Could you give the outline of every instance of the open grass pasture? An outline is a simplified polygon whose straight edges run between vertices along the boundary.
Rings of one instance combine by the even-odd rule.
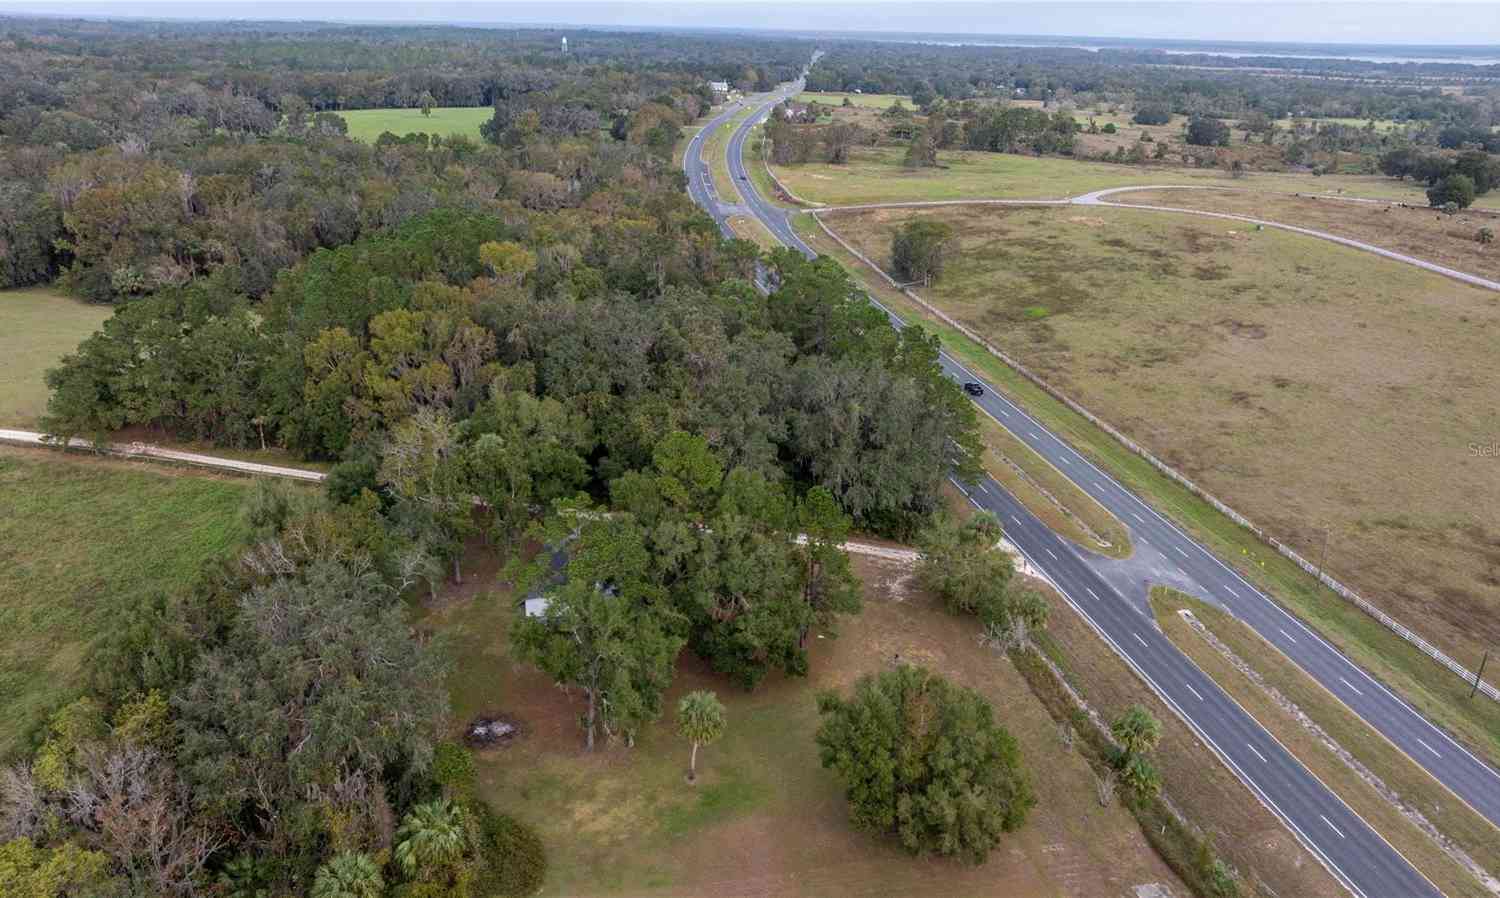
[[[818,252],[832,256],[848,268],[860,282],[888,308],[940,335],[947,350],[997,389],[1026,408],[1063,439],[1178,524],[1254,584],[1289,607],[1346,654],[1390,684],[1412,704],[1493,762],[1500,762],[1500,705],[1469,700],[1469,686],[1351,604],[1340,600],[1299,567],[1268,548],[1258,538],[1137,456],[1101,429],[1028,380],[984,348],[887,284],[823,232],[808,214],[792,218],[801,237]]]
[[[828,222],[879,262],[888,258],[892,229],[918,215],[952,224],[962,244],[943,279],[925,295],[1304,553],[1387,610],[1472,667],[1500,638],[1500,529],[1492,510],[1500,504],[1500,468],[1471,447],[1495,442],[1500,420],[1494,398],[1494,348],[1500,340],[1500,304],[1495,295],[1407,266],[1297,235],[1169,214],[1080,207],[1012,209],[974,207],[933,210],[883,210],[827,216]]]
[[[347,122],[349,138],[373,143],[382,133],[389,131],[399,136],[417,132],[443,136],[463,135],[481,141],[480,126],[494,115],[492,107],[433,107],[430,116],[424,116],[419,108],[350,110],[337,112]]]
[[[864,148],[855,150],[847,164],[808,163],[773,167],[776,174],[792,190],[809,201],[833,205],[966,199],[1060,199],[1111,187],[1178,185],[1218,186],[1279,192],[1367,197],[1427,205],[1421,185],[1374,175],[1315,175],[1256,171],[1234,179],[1223,169],[1168,166],[1133,166],[1056,157],[1038,157],[971,151],[940,151],[938,168],[912,170],[902,166],[903,148]],[[1486,195],[1479,203],[1500,202],[1500,198]]]
[[[1112,195],[1110,201],[1194,209],[1243,215],[1325,231],[1359,240],[1462,271],[1500,281],[1500,252],[1492,245],[1481,244],[1476,236],[1483,226],[1500,233],[1500,213],[1472,208],[1450,217],[1429,208],[1410,208],[1384,203],[1371,203],[1251,191],[1225,190],[1165,190],[1134,192]]]
[[[423,621],[452,640],[458,667],[452,679],[456,726],[482,711],[505,711],[520,717],[527,735],[510,747],[478,754],[480,791],[488,801],[538,827],[550,853],[545,895],[715,896],[720,895],[929,895],[986,896],[1133,895],[1132,886],[1157,881],[1186,894],[1121,806],[1099,807],[1085,759],[1059,742],[1057,726],[1004,656],[978,644],[972,622],[951,617],[913,585],[909,569],[855,558],[865,589],[865,611],[842,625],[837,639],[818,636],[807,679],[772,677],[749,694],[685,659],[666,706],[690,689],[714,688],[728,709],[728,730],[723,740],[699,751],[699,785],[684,783],[689,746],[673,734],[670,717],[648,728],[632,750],[617,746],[585,754],[577,724],[581,701],[556,689],[545,676],[510,659],[506,634],[514,611],[504,590],[447,606]],[[1040,802],[1026,823],[978,869],[938,859],[913,859],[889,839],[852,830],[840,785],[820,766],[813,737],[818,724],[814,695],[821,689],[848,690],[858,676],[884,668],[898,655],[984,692],[1020,744]]]
[[[915,108],[909,96],[889,94],[864,94],[841,92],[827,92],[805,91],[795,98],[798,103],[817,102],[824,105],[842,106],[846,98],[853,106],[882,110],[890,107],[899,102],[910,108]]]
[[[82,667],[91,642],[107,627],[118,610],[190,584],[203,563],[231,551],[244,536],[238,510],[250,481],[191,474],[163,467],[0,447],[0,721],[0,759],[24,747],[26,738],[52,708],[71,697],[81,684]]]
[[[113,311],[109,306],[88,304],[49,288],[26,288],[0,292],[0,426],[31,428],[46,409],[48,393],[43,374],[94,332]]]

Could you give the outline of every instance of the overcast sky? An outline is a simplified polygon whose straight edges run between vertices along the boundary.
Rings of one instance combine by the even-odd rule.
[[[349,2],[345,0],[235,0],[188,2],[181,0],[51,0],[0,0],[0,12],[64,15],[192,18],[321,19],[351,21],[598,24],[605,25],[841,30],[1056,35],[1182,39],[1363,43],[1500,45],[1500,2],[1416,3],[1267,3],[1263,2],[1183,3],[1092,2],[1080,3],[998,2],[922,2],[918,0],[823,0],[814,4],[779,1],[752,4],[733,0],[698,0],[694,2],[636,2],[632,0],[595,0],[591,2],[510,2],[490,3],[435,0]]]

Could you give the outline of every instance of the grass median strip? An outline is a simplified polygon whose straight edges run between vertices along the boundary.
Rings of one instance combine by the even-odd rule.
[[[1170,589],[1159,587],[1152,590],[1152,607],[1165,635],[1250,713],[1290,751],[1448,896],[1480,896],[1491,894],[1470,871],[1377,790],[1376,786],[1343,760],[1317,734],[1298,721],[1293,710],[1273,696],[1266,687],[1272,688],[1411,807],[1420,813],[1484,870],[1500,869],[1500,831],[1445,790],[1409,758],[1377,734],[1337,699],[1288,662],[1256,634],[1221,610]],[[1260,679],[1259,684],[1179,614],[1186,610]]]
[[[1372,618],[1316,582],[1311,576],[1131,451],[961,333],[943,323],[879,280],[869,269],[827,237],[807,213],[793,218],[793,225],[815,250],[839,260],[883,305],[910,321],[916,321],[940,336],[946,350],[1024,408],[1067,443],[1173,521],[1265,593],[1285,605],[1341,651],[1393,688],[1417,709],[1492,762],[1500,758],[1500,703],[1468,698],[1468,685]]]
[[[1101,505],[1081,490],[1032,449],[981,412],[979,418],[981,436],[987,448],[984,459],[985,470],[1053,531],[1090,551],[1116,558],[1126,557],[1132,552],[1127,529]]]
[[[727,149],[731,137],[740,124],[754,112],[757,107],[753,103],[749,103],[720,126],[704,141],[702,153],[704,161],[709,167],[720,202],[738,205],[744,201],[729,171],[727,160]]]

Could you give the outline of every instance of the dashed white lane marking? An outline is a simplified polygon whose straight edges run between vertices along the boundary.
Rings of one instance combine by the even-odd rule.
[[[1069,460],[1064,456],[1059,456],[1059,460],[1064,464],[1070,464]]]
[[[1186,688],[1197,698],[1202,702],[1203,698],[1190,684],[1185,684]]]
[[[1086,587],[1087,592],[1097,601],[1101,600],[1099,597],[1091,587]]]
[[[1016,515],[1013,514],[1010,516],[1014,523],[1018,525],[1022,523]]]
[[[1419,737],[1416,741],[1435,756],[1441,758],[1441,754],[1434,749]]]
[[[1131,513],[1134,518],[1139,522],[1143,524],[1146,522],[1137,512],[1132,511]]]
[[[1180,554],[1184,557],[1189,557],[1187,552],[1178,545],[1174,544],[1173,548]]]
[[[1344,834],[1325,816],[1320,814],[1319,816],[1327,826],[1341,838],[1345,838]]]
[[[1347,686],[1357,694],[1363,696],[1363,693],[1348,680],[1340,675],[1340,680]]]
[[[1247,747],[1264,763],[1268,763],[1267,760],[1254,746],[1247,743]]]
[[[1147,646],[1146,641],[1138,634],[1133,633],[1134,638],[1143,646]]]
[[[1231,586],[1226,583],[1224,588],[1232,595],[1238,598],[1238,594]]]
[[[1056,554],[1049,548],[1046,548],[1047,553],[1055,560],[1060,560]]]
[[[1031,433],[1032,438],[1039,441],[1043,438],[1037,432],[1033,431]]]
[[[1097,480],[1095,483],[1096,488],[1102,491],[1106,489],[1105,485]]]
[[[1282,634],[1285,637],[1294,644],[1298,641],[1292,635],[1283,628],[1277,628]]]

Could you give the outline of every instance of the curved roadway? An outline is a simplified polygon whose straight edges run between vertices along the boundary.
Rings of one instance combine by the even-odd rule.
[[[1042,570],[1068,601],[1185,722],[1354,894],[1373,898],[1441,895],[1440,891],[1159,632],[1144,601],[1149,583],[1122,583],[1107,558],[1090,553],[1059,537],[995,482],[986,477],[966,494],[975,505],[998,515],[1008,537],[1034,566]],[[988,387],[978,406],[1106,507],[1130,530],[1134,543],[1168,560],[1189,590],[1229,610],[1252,627],[1491,822],[1500,823],[1500,773],[1478,759],[1183,532],[996,391]],[[749,210],[782,242],[810,257],[816,255],[790,226],[790,214],[758,194],[744,167],[743,143],[751,128],[788,94],[800,90],[800,82],[765,97],[729,140],[729,168]],[[944,352],[940,358],[945,373],[959,381],[984,381]],[[706,166],[689,167],[689,180],[706,178]],[[698,184],[694,197],[712,196],[710,185]],[[722,115],[699,133],[700,138],[727,117]],[[704,207],[720,222],[722,211],[711,204]],[[885,309],[898,327],[902,319]]]

